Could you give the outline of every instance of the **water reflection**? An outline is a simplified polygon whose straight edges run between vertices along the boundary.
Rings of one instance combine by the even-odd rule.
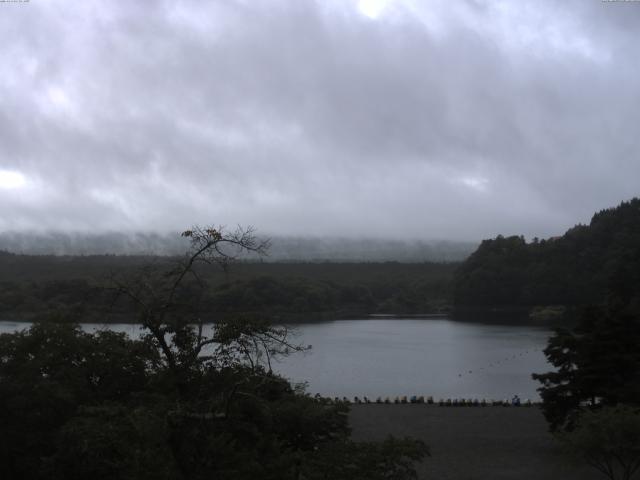
[[[339,321],[305,325],[299,328],[299,343],[314,345],[311,352],[293,359],[285,359],[276,369],[294,381],[309,381],[309,392],[333,396],[360,396],[431,395],[435,397],[510,398],[516,393],[522,398],[538,398],[536,391],[538,384],[531,379],[531,372],[542,372],[550,369],[542,352],[550,332],[545,329],[534,327],[515,327],[455,322],[445,319],[371,319],[367,320]]]

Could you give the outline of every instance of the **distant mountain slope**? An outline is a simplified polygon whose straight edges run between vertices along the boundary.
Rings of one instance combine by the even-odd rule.
[[[292,237],[273,237],[269,254],[269,260],[278,261],[294,260],[317,261],[363,262],[395,261],[409,263],[418,262],[460,262],[469,256],[477,246],[477,242],[431,241],[423,241],[419,240],[409,241],[360,238],[361,239],[332,237],[318,238]]]
[[[183,302],[199,309],[203,318],[213,319],[228,315],[251,313],[292,321],[345,318],[362,318],[369,314],[441,314],[449,311],[451,304],[451,281],[457,264],[418,262],[412,263],[384,262],[341,263],[335,262],[238,262],[227,271],[201,265],[197,277],[210,285],[203,291],[186,289],[188,301]],[[115,303],[114,290],[103,287],[111,285],[110,278],[125,279],[142,268],[152,265],[162,271],[175,267],[175,257],[96,255],[79,256],[19,255],[0,251],[0,319],[23,320],[62,318],[103,323],[136,320],[131,304],[123,297]],[[199,293],[191,299],[193,292]]]
[[[628,298],[634,297],[636,305],[640,296],[640,199],[635,198],[614,208],[602,210],[594,215],[589,225],[577,225],[560,237],[526,243],[522,236],[502,237],[483,241],[476,251],[457,269],[454,281],[454,305],[459,306],[479,306],[488,307],[550,305],[579,305],[603,302],[613,281],[617,284],[616,291],[626,290]]]
[[[271,239],[271,247],[266,261],[312,261],[367,262],[392,261],[407,262],[452,262],[464,260],[478,245],[473,242],[434,241],[412,241],[326,237],[294,237],[276,236]],[[35,254],[78,255],[112,254],[121,255],[171,255],[182,254],[188,247],[188,242],[178,234],[136,233],[128,234],[116,233],[89,234],[56,232],[34,234],[28,233],[4,232],[0,234],[0,249],[14,253]]]

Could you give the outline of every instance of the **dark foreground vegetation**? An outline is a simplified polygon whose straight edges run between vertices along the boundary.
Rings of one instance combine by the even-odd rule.
[[[48,479],[172,479],[187,480],[210,479],[415,479],[414,464],[429,453],[420,440],[386,438],[379,442],[355,442],[350,439],[346,404],[312,398],[271,371],[271,359],[305,349],[291,342],[286,327],[274,327],[261,318],[240,316],[217,323],[212,337],[203,334],[202,321],[191,302],[208,286],[195,269],[195,265],[226,264],[236,250],[248,250],[259,253],[265,248],[248,232],[240,230],[229,235],[213,229],[184,232],[193,247],[183,261],[169,269],[149,267],[112,278],[111,292],[134,308],[146,334],[138,341],[108,330],[89,335],[71,323],[39,322],[26,331],[0,336],[0,462],[3,478],[15,480]]]
[[[48,323],[33,326],[28,332],[0,335],[0,459],[4,479],[32,479],[232,479],[361,479],[412,478],[413,462],[424,457],[427,448],[419,441],[389,438],[380,442],[354,442],[349,438],[348,406],[311,398],[259,365],[251,367],[234,354],[242,343],[258,333],[246,324],[231,334],[237,327],[228,325],[216,333],[225,345],[208,358],[188,361],[194,338],[171,351],[181,358],[171,366],[151,336],[137,342],[115,332],[84,333],[75,326]]]

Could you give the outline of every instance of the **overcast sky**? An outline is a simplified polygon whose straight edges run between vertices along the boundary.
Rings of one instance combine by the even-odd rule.
[[[252,225],[269,234],[476,240],[501,233],[543,237],[560,234],[577,222],[588,222],[592,212],[640,194],[640,2],[562,1],[386,0],[55,1],[35,0],[22,3],[0,3],[0,231],[59,230],[88,231],[177,231],[194,224]]]

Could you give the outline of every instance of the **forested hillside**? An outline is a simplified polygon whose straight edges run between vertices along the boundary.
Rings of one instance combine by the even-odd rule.
[[[209,286],[197,301],[205,319],[213,319],[236,313],[254,313],[296,321],[312,319],[354,317],[375,313],[438,313],[448,311],[451,304],[451,280],[457,264],[447,263],[281,263],[239,262],[230,266],[228,272],[197,270]],[[43,256],[17,255],[0,251],[0,319],[29,320],[51,314],[80,321],[130,321],[131,307],[126,301],[113,302],[113,292],[108,287],[113,276],[126,276],[147,265],[162,269],[170,268],[180,257],[115,256],[111,255],[81,256]]]
[[[495,239],[483,241],[477,250],[457,269],[454,280],[454,304],[457,308],[472,307],[526,307],[556,305],[574,306],[604,302],[612,283],[627,291],[633,305],[640,307],[639,293],[640,289],[640,199],[635,198],[614,208],[602,210],[594,215],[589,225],[577,225],[560,237],[528,242],[522,237],[515,236],[507,237],[499,236]]]

